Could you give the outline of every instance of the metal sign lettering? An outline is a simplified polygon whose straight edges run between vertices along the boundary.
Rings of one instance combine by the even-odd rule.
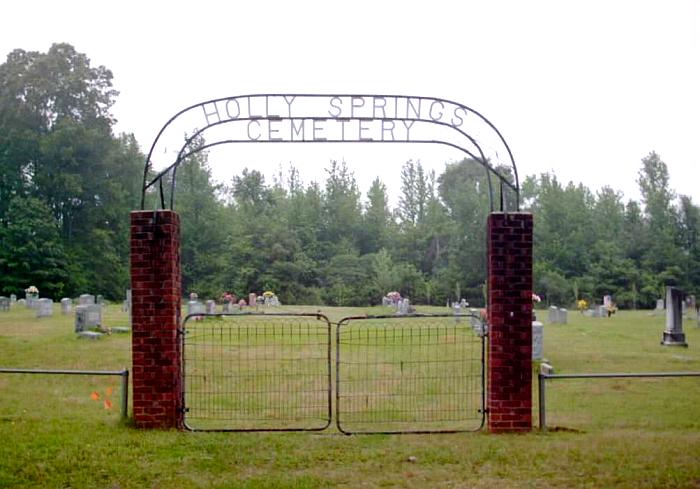
[[[214,99],[190,106],[177,113],[165,124],[152,144],[145,166],[142,199],[142,209],[147,190],[154,185],[159,184],[162,207],[165,203],[162,187],[163,177],[170,173],[172,186],[170,207],[172,208],[177,168],[184,159],[197,152],[222,144],[246,143],[429,143],[446,145],[460,150],[487,169],[490,197],[493,202],[492,175],[500,181],[502,197],[504,185],[514,191],[516,210],[519,205],[519,187],[517,170],[509,147],[495,126],[482,115],[469,107],[445,99],[396,95],[259,94]],[[156,156],[168,153],[159,149],[170,136],[181,138],[183,133],[189,135],[180,148],[174,161],[164,161],[165,167],[149,182],[148,174],[158,162]],[[193,148],[191,144],[197,138],[204,138],[204,145]]]

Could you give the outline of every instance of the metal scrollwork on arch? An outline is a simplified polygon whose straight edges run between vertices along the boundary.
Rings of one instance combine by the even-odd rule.
[[[312,143],[437,144],[456,148],[483,166],[486,171],[491,210],[494,210],[494,195],[497,191],[500,210],[519,209],[519,179],[512,152],[498,129],[483,115],[467,106],[445,99],[420,96],[349,94],[254,94],[213,99],[190,106],[177,113],[161,128],[148,153],[144,170],[141,206],[144,210],[146,193],[152,188],[157,188],[161,207],[166,208],[164,182],[171,186],[169,208],[173,208],[177,169],[186,158],[208,148],[232,143]],[[173,159],[167,155],[166,141],[181,140],[183,133],[188,135]],[[156,165],[163,168],[153,175]],[[194,146],[197,139],[205,143]],[[512,191],[512,200],[505,196]],[[494,190],[494,178],[499,186]]]

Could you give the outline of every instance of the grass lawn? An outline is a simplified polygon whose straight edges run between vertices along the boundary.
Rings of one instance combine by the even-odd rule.
[[[0,375],[0,487],[171,488],[194,487],[235,487],[258,488],[289,487],[635,487],[700,487],[700,378],[664,379],[557,380],[548,381],[548,425],[559,430],[523,435],[490,435],[486,432],[438,435],[361,435],[348,437],[331,430],[319,433],[195,433],[140,431],[118,421],[119,377]],[[611,318],[593,319],[570,312],[568,325],[545,325],[545,355],[558,373],[660,371],[700,371],[700,330],[693,319],[684,323],[689,348],[660,347],[664,318],[645,311],[621,312]],[[1,367],[107,369],[130,368],[130,335],[112,335],[96,341],[75,339],[72,316],[61,316],[57,304],[54,317],[35,319],[34,312],[20,307],[0,314],[0,363]],[[388,309],[320,308],[332,321],[365,312],[384,314]],[[106,310],[106,326],[126,325],[126,316],[115,304]],[[317,312],[317,307],[299,307],[294,311]],[[427,312],[444,312],[439,308],[418,309]]]

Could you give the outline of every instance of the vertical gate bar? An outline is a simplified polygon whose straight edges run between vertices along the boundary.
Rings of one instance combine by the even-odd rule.
[[[547,431],[546,424],[546,405],[545,386],[546,378],[544,374],[540,373],[538,374],[539,406],[539,426],[541,431]]]

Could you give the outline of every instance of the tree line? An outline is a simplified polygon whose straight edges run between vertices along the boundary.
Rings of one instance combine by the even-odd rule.
[[[213,180],[206,150],[189,157],[180,167],[176,184],[176,209],[181,218],[183,291],[217,299],[225,290],[244,297],[249,292],[274,291],[284,303],[344,305],[377,304],[388,291],[396,290],[416,303],[439,304],[464,297],[474,305],[484,304],[486,268],[486,218],[490,208],[485,170],[471,159],[447,163],[440,174],[426,171],[419,161],[406,161],[401,170],[401,187],[398,204],[392,208],[385,184],[376,178],[364,196],[346,162],[330,161],[322,181],[305,183],[292,165],[268,182],[258,169],[246,169],[224,184]],[[113,135],[114,118],[109,111],[117,96],[109,69],[91,66],[88,58],[68,44],[54,44],[47,53],[14,50],[0,67],[0,294],[20,293],[33,284],[47,297],[73,296],[89,291],[118,301],[128,286],[128,213],[139,206],[144,157],[132,134]],[[551,173],[527,177],[522,186],[522,209],[535,213],[535,291],[553,304],[572,304],[576,298],[597,299],[608,293],[623,307],[651,307],[667,284],[676,284],[693,293],[700,284],[700,210],[688,196],[677,196],[669,186],[667,167],[656,152],[644,157],[637,177],[642,201],[627,200],[610,186],[594,192],[580,184],[563,184]]]

